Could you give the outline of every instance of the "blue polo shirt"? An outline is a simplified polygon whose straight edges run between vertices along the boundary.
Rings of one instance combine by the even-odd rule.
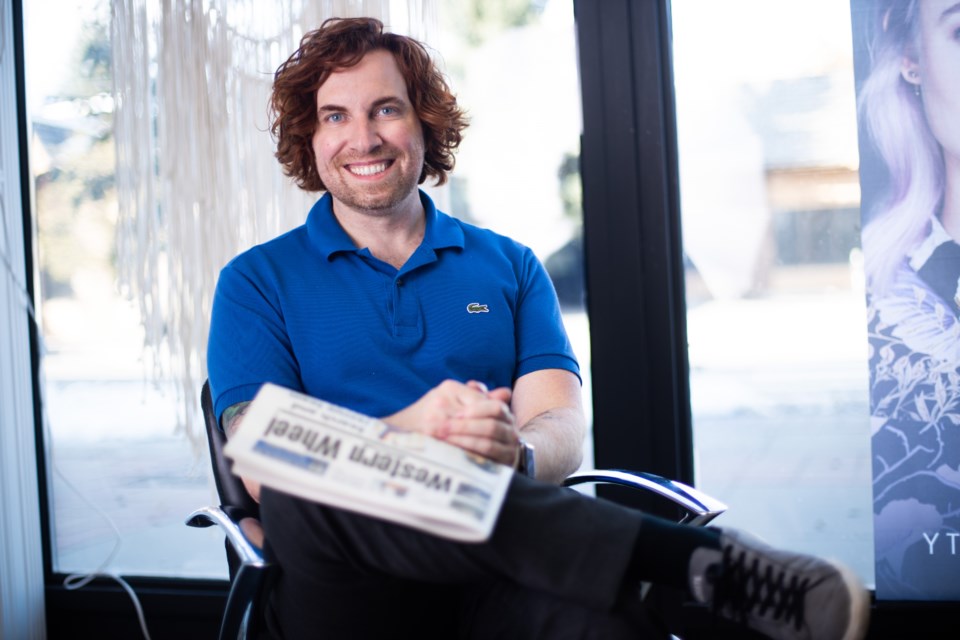
[[[420,191],[427,218],[423,243],[399,270],[373,257],[367,248],[356,248],[333,215],[331,195],[326,194],[313,206],[304,225],[237,256],[222,269],[214,296],[207,358],[208,374],[217,417],[230,405],[251,399],[264,382],[273,382],[370,415],[386,416],[408,406],[445,379],[482,381],[490,388],[512,385],[519,376],[549,367],[568,370],[579,376],[579,367],[563,326],[556,294],[546,271],[530,249],[506,237],[458,220],[438,211],[429,197]]]

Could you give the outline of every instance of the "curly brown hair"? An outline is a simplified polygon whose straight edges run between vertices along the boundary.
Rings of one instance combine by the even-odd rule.
[[[327,190],[317,171],[312,141],[317,125],[316,92],[333,72],[356,65],[368,53],[375,50],[386,50],[393,54],[402,75],[413,107],[422,125],[425,145],[424,164],[419,180],[421,184],[429,177],[434,177],[438,185],[444,184],[455,163],[454,153],[462,140],[462,132],[468,125],[467,117],[423,44],[406,36],[385,32],[382,22],[373,18],[329,18],[320,27],[304,35],[298,49],[276,70],[270,106],[272,120],[271,131],[277,143],[276,156],[285,171],[305,191]]]

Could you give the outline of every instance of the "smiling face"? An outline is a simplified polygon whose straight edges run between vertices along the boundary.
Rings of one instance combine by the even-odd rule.
[[[942,146],[947,163],[956,171],[960,166],[960,3],[956,0],[921,0],[919,8],[920,45],[916,62],[925,113],[933,134]]]
[[[334,206],[368,214],[384,215],[420,204],[417,188],[424,164],[424,138],[421,123],[411,104],[404,79],[391,53],[382,49],[368,53],[357,65],[333,73],[318,89],[316,99],[318,121],[312,144],[319,176],[335,201]]]

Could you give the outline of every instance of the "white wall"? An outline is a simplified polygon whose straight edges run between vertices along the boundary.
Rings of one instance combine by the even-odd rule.
[[[30,365],[28,323],[29,300],[25,287],[26,279],[23,248],[22,201],[18,148],[12,0],[0,0],[0,638],[22,639],[45,638],[42,552]]]

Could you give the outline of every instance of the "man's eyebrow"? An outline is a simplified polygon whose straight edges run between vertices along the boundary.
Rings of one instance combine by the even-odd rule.
[[[404,104],[407,102],[397,96],[391,96],[382,97],[374,101],[371,105],[371,109],[375,109],[380,106],[391,103],[397,103]],[[319,105],[317,109],[317,113],[324,112],[339,112],[348,110],[346,107],[334,104],[326,104],[324,105]]]
[[[397,96],[385,96],[373,102],[370,108],[374,109],[385,104],[393,103],[396,104],[404,104],[407,102]]]
[[[322,112],[341,111],[346,111],[346,107],[344,107],[339,105],[329,104],[318,106],[317,111],[318,113]]]

